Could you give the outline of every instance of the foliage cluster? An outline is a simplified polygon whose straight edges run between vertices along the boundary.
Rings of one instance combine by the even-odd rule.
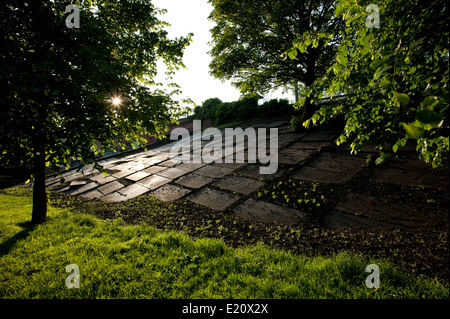
[[[223,102],[217,98],[206,99],[201,106],[195,106],[194,111],[193,118],[198,119],[211,119],[214,124],[221,124],[251,120],[257,118],[270,118],[292,114],[293,109],[288,100],[282,99],[273,99],[258,105],[258,99],[257,95],[252,97],[243,98],[237,101],[229,102]]]
[[[311,33],[304,41],[305,35],[294,40],[292,47],[285,55],[294,60],[299,50],[301,54],[322,44],[326,46],[329,40],[337,38],[341,40],[335,55],[334,62],[320,78],[302,92],[302,98],[297,106],[301,107],[306,100],[316,100],[326,96],[334,97],[344,92],[348,96],[344,102],[321,107],[319,111],[302,124],[307,127],[311,124],[317,125],[338,114],[345,114],[346,126],[337,142],[339,144],[351,139],[353,152],[358,152],[361,148],[362,144],[370,140],[378,145],[380,156],[377,160],[377,164],[406,144],[407,139],[417,139],[417,150],[421,158],[435,166],[448,166],[449,138],[448,113],[449,95],[448,85],[449,71],[449,35],[448,2],[441,0],[434,0],[432,4],[419,1],[400,1],[386,0],[377,2],[380,12],[379,28],[370,28],[370,12],[365,10],[371,2],[367,1],[356,2],[348,0],[340,0],[336,8],[335,16],[345,20],[345,29],[337,33],[327,32]]]

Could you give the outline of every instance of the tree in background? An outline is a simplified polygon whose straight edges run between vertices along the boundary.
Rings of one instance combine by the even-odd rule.
[[[301,52],[293,50],[289,53],[292,59],[288,59],[285,53],[292,45],[292,40],[298,38],[308,41],[310,35],[322,33],[329,34],[336,34],[343,26],[342,19],[334,17],[335,0],[283,0],[209,0],[214,8],[209,18],[217,24],[211,31],[213,40],[213,47],[210,53],[213,59],[210,65],[211,74],[217,78],[224,80],[229,80],[244,93],[256,93],[262,95],[271,90],[289,85],[294,88],[296,83],[300,82],[307,86],[311,85],[317,78],[322,76],[330,65],[339,41],[338,37],[313,41],[309,49]],[[303,39],[303,34],[308,36]]]
[[[379,27],[374,27],[374,18],[377,13],[370,1],[360,1],[340,0],[336,9],[336,17],[342,18],[346,24],[346,28],[333,36],[342,39],[332,65],[324,76],[318,79],[303,92],[303,100],[322,98],[325,94],[333,97],[345,91],[348,95],[345,102],[322,107],[319,112],[303,123],[307,128],[311,123],[319,124],[338,114],[345,114],[346,126],[337,142],[339,144],[352,139],[351,145],[353,152],[359,151],[363,143],[370,140],[376,143],[380,156],[375,163],[381,163],[384,159],[404,145],[408,139],[417,139],[417,150],[423,160],[436,166],[448,166],[449,138],[448,113],[449,95],[449,26],[448,3],[444,0],[435,0],[430,3],[417,0],[398,1],[390,0],[377,1],[379,12]],[[309,44],[303,39],[295,39],[291,50],[303,49]],[[323,34],[323,38],[329,37]]]
[[[6,0],[0,5],[1,52],[0,90],[2,98],[0,134],[0,163],[4,166],[26,166],[34,178],[32,223],[39,223],[45,220],[47,204],[44,173],[47,168],[58,169],[60,165],[68,165],[70,158],[86,164],[96,162],[92,150],[95,146],[94,141],[100,142],[104,149],[111,149],[123,143],[123,138],[143,144],[142,134],[160,136],[165,128],[165,124],[180,116],[182,109],[172,96],[179,91],[165,92],[154,81],[157,59],[162,59],[168,67],[170,73],[183,66],[182,61],[183,49],[190,43],[190,35],[174,40],[167,39],[166,25],[155,17],[159,11],[148,1],[122,1],[108,0],[76,1],[80,11],[79,28],[68,28],[65,20],[69,18],[64,1],[25,1]]]

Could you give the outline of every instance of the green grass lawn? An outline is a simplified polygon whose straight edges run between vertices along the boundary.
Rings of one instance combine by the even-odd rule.
[[[0,194],[0,298],[228,298],[449,298],[449,285],[424,277],[417,277],[398,271],[390,264],[382,260],[371,260],[349,253],[342,253],[327,257],[304,257],[258,245],[236,249],[228,247],[219,239],[200,238],[195,240],[180,232],[159,230],[146,224],[128,225],[119,219],[101,220],[91,215],[74,213],[67,209],[49,208],[49,220],[45,223],[33,228],[27,223],[31,216],[31,198],[27,196],[15,196]],[[374,263],[380,267],[380,289],[369,289],[365,286],[366,266]],[[80,271],[80,288],[67,288],[65,283],[67,278],[66,267],[70,264],[76,264]]]

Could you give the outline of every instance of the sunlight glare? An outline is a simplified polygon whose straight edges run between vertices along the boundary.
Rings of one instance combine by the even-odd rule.
[[[116,106],[119,106],[121,103],[121,99],[118,97],[114,97],[112,100],[112,104]]]

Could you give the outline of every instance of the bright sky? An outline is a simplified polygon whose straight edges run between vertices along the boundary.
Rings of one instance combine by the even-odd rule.
[[[187,68],[179,70],[174,77],[174,82],[181,86],[183,93],[179,98],[191,98],[197,105],[201,105],[203,101],[209,98],[217,97],[226,102],[237,100],[240,95],[239,91],[233,87],[228,83],[223,83],[209,75],[209,65],[211,58],[207,53],[211,48],[208,44],[211,40],[211,36],[209,30],[214,27],[214,23],[207,19],[213,7],[205,0],[151,0],[156,7],[167,9],[167,13],[158,18],[172,25],[167,29],[170,38],[185,36],[189,33],[194,33],[191,44],[185,50],[183,61]]]
[[[238,100],[240,95],[239,91],[228,82],[223,83],[209,75],[209,66],[211,59],[208,53],[211,48],[208,44],[211,40],[210,29],[214,28],[214,23],[208,20],[209,15],[212,10],[212,5],[206,0],[151,0],[156,7],[167,9],[167,13],[158,18],[172,25],[167,29],[170,38],[185,36],[189,33],[194,33],[191,44],[185,50],[183,61],[187,68],[178,71],[174,78],[174,82],[181,86],[183,93],[179,98],[191,98],[197,105],[201,105],[203,101],[209,98],[217,97],[225,102],[229,102]],[[273,93],[265,98],[291,98],[291,96]],[[161,81],[165,78],[162,76]]]

